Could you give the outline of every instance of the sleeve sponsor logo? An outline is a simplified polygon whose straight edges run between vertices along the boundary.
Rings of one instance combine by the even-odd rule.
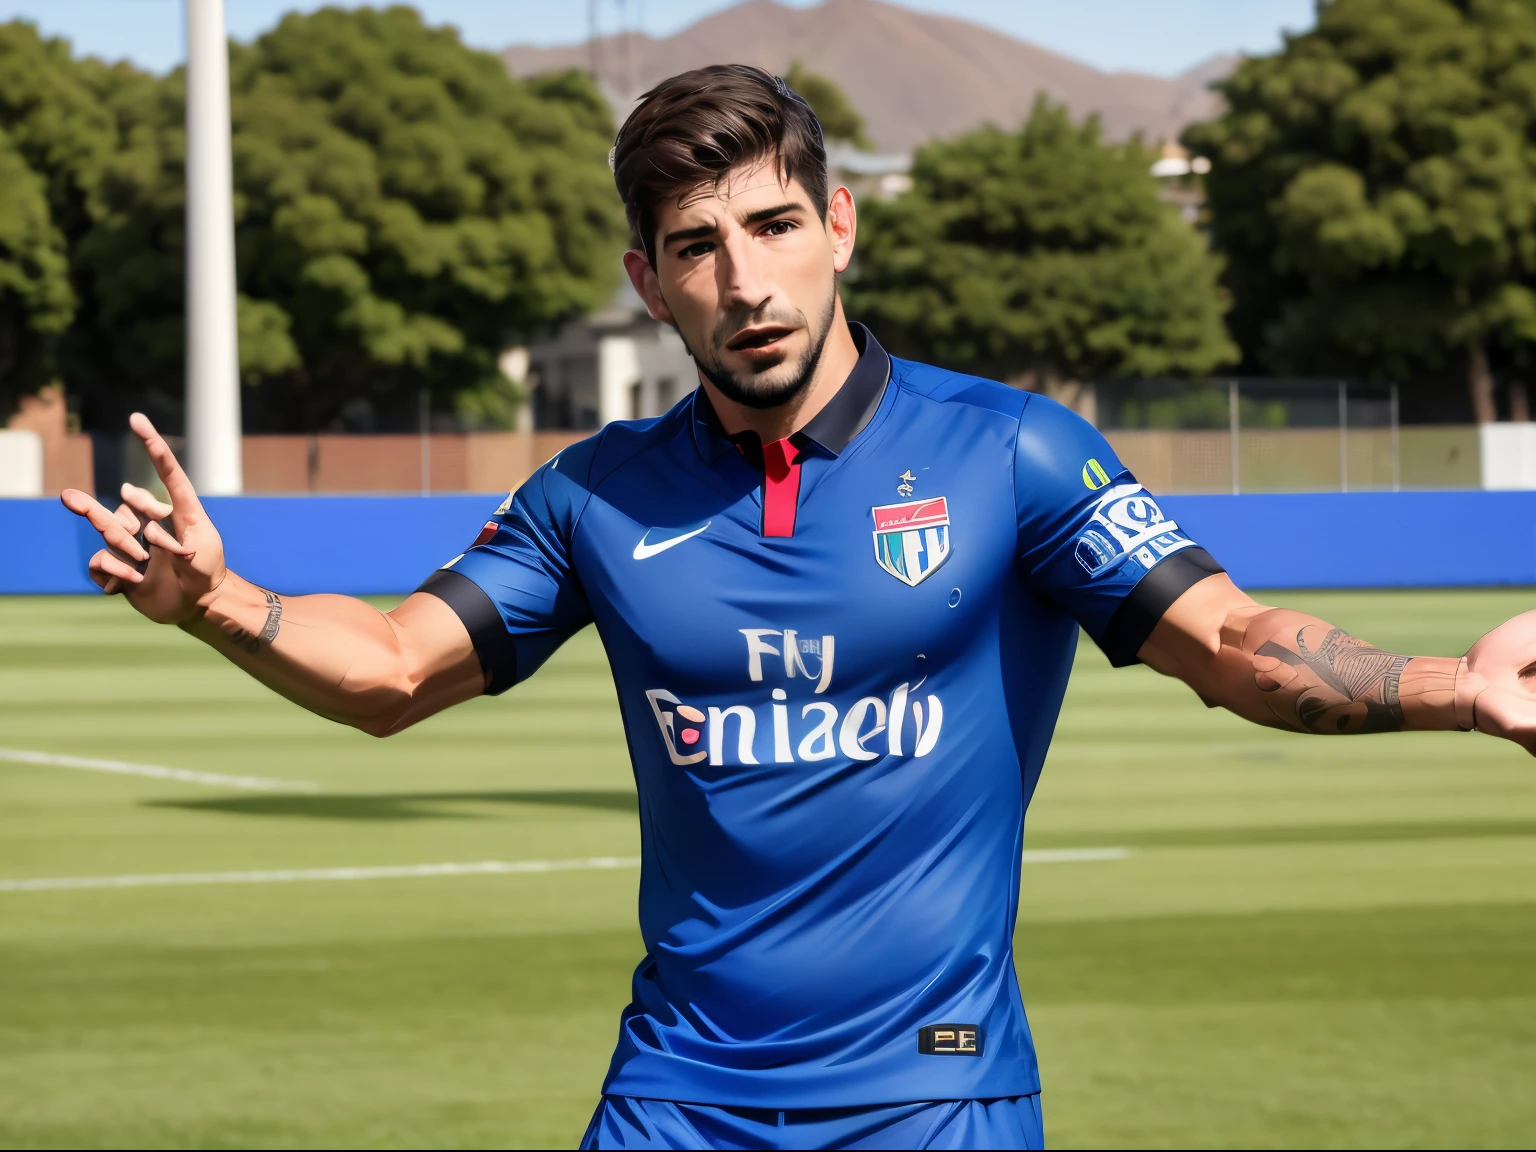
[[[1137,565],[1142,571],[1149,570],[1167,556],[1194,544],[1175,521],[1167,519],[1154,498],[1138,483],[1123,483],[1104,491],[1095,504],[1088,523],[1078,536],[1074,546],[1074,556],[1089,576],[1100,576],[1127,564]]]
[[[1105,487],[1110,483],[1110,478],[1106,471],[1097,459],[1091,457],[1085,464],[1082,471],[1082,481],[1088,489],[1096,491]]]

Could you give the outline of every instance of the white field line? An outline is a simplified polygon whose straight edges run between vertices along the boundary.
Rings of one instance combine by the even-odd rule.
[[[194,771],[141,763],[53,754],[27,750],[0,748],[0,760],[35,765],[97,771],[216,786],[265,791],[317,791],[319,786],[309,781],[276,779],[251,776],[237,776]]]
[[[112,876],[35,878],[0,880],[0,892],[17,892],[233,884],[249,884],[365,880],[478,875],[495,875],[637,868],[640,858],[595,857],[569,860],[492,861],[372,867],[123,875]],[[1027,864],[1119,860],[1131,855],[1124,847],[1025,851],[1022,861]]]
[[[333,881],[355,881],[402,878],[535,873],[582,870],[634,868],[640,866],[639,858],[598,857],[572,860],[492,861],[372,867],[350,867],[317,869],[155,874],[0,880],[0,892],[18,892],[59,890],[231,884],[252,884]]]

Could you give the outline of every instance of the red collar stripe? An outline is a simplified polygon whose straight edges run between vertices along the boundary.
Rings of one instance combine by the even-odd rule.
[[[799,450],[787,437],[763,446],[764,470],[762,535],[768,537],[792,537],[794,532],[800,482],[800,465],[796,458]]]

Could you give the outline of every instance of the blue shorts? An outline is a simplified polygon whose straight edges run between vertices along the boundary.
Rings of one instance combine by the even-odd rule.
[[[836,1109],[779,1110],[687,1104],[617,1096],[602,1097],[579,1147],[587,1149],[1044,1149],[1039,1095],[1003,1099],[925,1102]]]

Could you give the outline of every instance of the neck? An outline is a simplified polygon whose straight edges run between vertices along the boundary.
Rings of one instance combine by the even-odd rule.
[[[701,384],[709,398],[724,430],[731,435],[746,431],[754,431],[765,444],[785,438],[809,423],[836,394],[853,370],[859,358],[859,353],[850,333],[840,298],[836,298],[829,332],[810,383],[786,404],[766,409],[752,408],[728,399],[708,380],[700,374]]]

